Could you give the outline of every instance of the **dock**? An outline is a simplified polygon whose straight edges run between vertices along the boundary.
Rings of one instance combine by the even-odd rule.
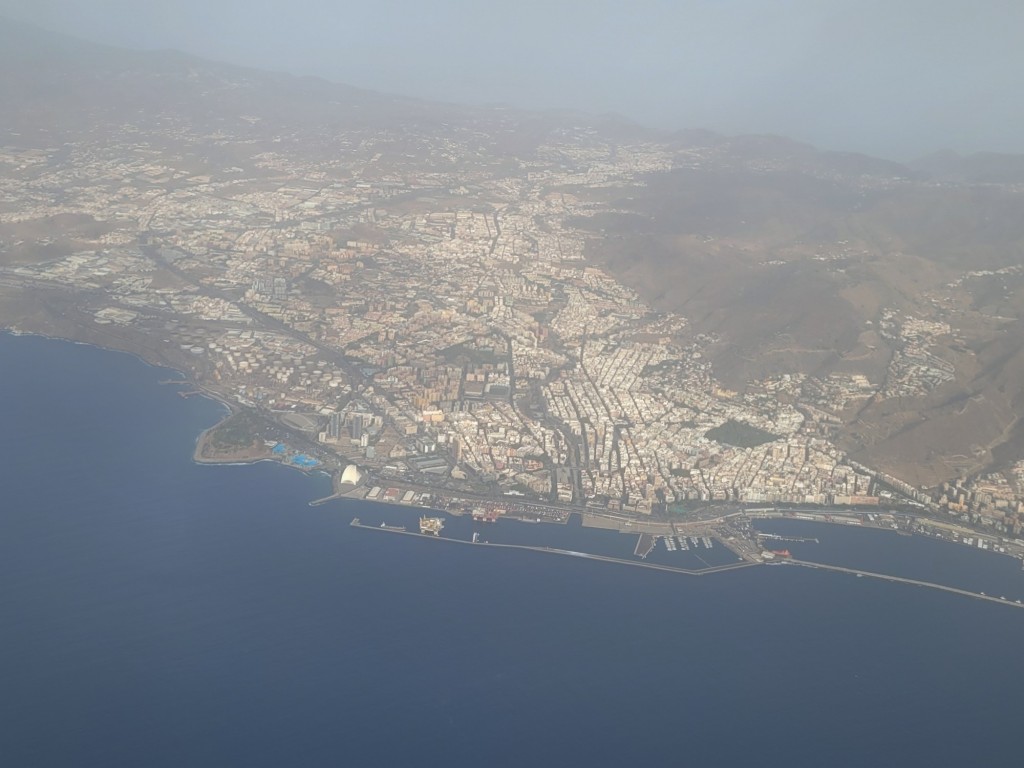
[[[473,541],[444,537],[431,533],[422,533],[404,530],[394,526],[384,527],[371,526],[362,524],[357,517],[349,525],[371,531],[381,531],[392,534],[415,537],[421,539],[468,546],[523,550],[618,564],[692,576],[702,576],[707,574],[764,565],[760,562],[745,560],[740,562],[694,570],[652,563],[549,547],[517,544],[505,544],[480,541]]]
[[[634,555],[643,559],[654,549],[656,538],[651,534],[647,533],[643,533],[639,535],[634,551]]]
[[[755,536],[759,539],[768,539],[776,541],[799,543],[820,543],[818,538],[811,538],[791,536],[785,536],[761,532],[757,532]]]
[[[462,545],[531,551],[610,563],[693,576],[700,576],[754,566],[765,565],[757,551],[753,551],[728,537],[718,539],[727,549],[740,557],[739,562],[695,570],[649,562],[643,560],[655,547],[658,535],[643,532],[638,537],[633,554],[641,560],[628,560],[623,558],[536,545],[494,543],[480,540],[479,534],[474,533],[472,541],[440,536],[443,519],[421,518],[430,522],[420,532],[407,530],[403,527],[382,524],[373,526],[362,524],[359,517],[354,517],[349,525],[353,527]],[[1016,608],[1024,608],[1024,602],[927,581],[847,567],[826,564],[787,557],[772,561],[772,565],[794,566],[822,570],[916,586]],[[815,538],[789,537],[759,533],[756,537],[778,541],[819,543]],[[711,537],[689,536],[694,545],[703,538],[704,548],[710,548]],[[677,540],[684,543],[688,537],[679,535]],[[442,523],[435,529],[434,520]]]
[[[868,571],[788,558],[779,562],[779,564],[790,565],[850,574],[860,577],[867,577],[928,588],[1017,608],[1024,608],[1024,602],[1008,600],[1004,597],[996,597],[977,592],[921,580],[895,576]]]

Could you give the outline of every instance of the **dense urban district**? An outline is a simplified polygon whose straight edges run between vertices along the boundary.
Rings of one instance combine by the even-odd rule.
[[[521,503],[551,510],[585,509],[624,521],[667,520],[721,504],[906,507],[1017,537],[1024,515],[1024,462],[1017,458],[993,470],[967,462],[941,482],[925,486],[845,449],[836,432],[865,408],[921,398],[955,381],[969,352],[963,345],[958,298],[964,282],[1019,279],[1021,268],[965,271],[914,305],[882,306],[860,331],[861,350],[870,364],[858,370],[854,354],[830,372],[772,371],[727,385],[717,374],[713,354],[731,341],[646,298],[596,255],[614,238],[614,222],[639,217],[629,202],[668,174],[724,167],[767,178],[783,166],[760,152],[745,156],[729,141],[665,140],[563,116],[547,124],[495,108],[472,118],[321,126],[291,133],[259,115],[206,120],[165,110],[143,118],[106,119],[101,129],[62,133],[4,131],[0,156],[0,322],[13,330],[54,335],[124,349],[184,371],[194,388],[224,401],[233,414],[201,439],[196,458],[208,461],[277,460],[334,474],[337,490],[364,495],[385,488],[432,497],[476,500],[500,511]],[[799,263],[839,270],[865,252],[865,243],[839,238],[781,259],[777,249],[752,257],[764,271]],[[809,175],[865,194],[913,183],[892,175],[862,175],[833,170]],[[881,367],[872,350],[892,349]]]

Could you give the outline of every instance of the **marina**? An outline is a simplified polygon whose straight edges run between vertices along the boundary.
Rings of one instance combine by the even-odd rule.
[[[668,565],[678,565],[679,560],[667,559],[693,555],[692,566],[698,569],[725,564],[714,548],[715,539],[732,541],[727,547],[741,559],[771,559],[770,555],[786,550],[785,543],[820,544],[816,536],[784,535],[778,532],[760,530],[760,526],[769,521],[809,523],[893,532],[906,537],[932,537],[973,549],[1015,557],[1019,568],[1024,569],[1024,539],[987,534],[952,521],[941,521],[913,512],[879,509],[869,510],[843,507],[812,508],[713,506],[703,507],[686,520],[644,519],[593,506],[578,510],[568,505],[515,499],[483,499],[430,491],[392,478],[386,483],[372,483],[310,502],[314,506],[339,499],[360,499],[386,506],[400,504],[492,525],[501,520],[528,523],[554,523],[567,527],[572,520],[581,520],[583,527],[651,537],[651,542],[634,540],[631,552],[622,551],[616,544],[613,556],[634,557]],[[672,536],[673,541],[664,540],[659,547],[658,537]],[[711,517],[715,509],[722,509],[719,517]]]
[[[451,519],[423,515],[418,530],[407,530],[406,526],[387,522],[372,525],[364,524],[358,516],[349,523],[353,527],[460,544],[538,552],[690,575],[703,575],[759,565],[791,565],[924,587],[998,604],[1024,607],[1024,598],[1016,595],[995,597],[979,589],[970,589],[906,575],[888,574],[868,568],[849,567],[842,564],[808,560],[783,547],[783,543],[801,546],[820,545],[820,537],[784,532],[751,531],[750,539],[710,535],[669,535],[637,534],[630,559],[628,550],[586,551],[576,548],[585,543],[581,541],[573,547],[539,542],[544,531],[568,533],[563,526],[529,526],[523,530],[507,523],[491,528],[495,533],[528,530],[537,531],[537,536],[520,535],[518,541],[484,541],[478,531],[457,526],[459,532],[443,533]],[[720,550],[735,559],[727,561],[710,557]],[[884,530],[864,529],[864,533],[886,535]],[[621,534],[605,531],[596,531],[617,539]],[[481,521],[455,520],[473,526]],[[723,546],[715,547],[716,537]],[[751,549],[751,540],[758,545]]]
[[[706,573],[742,564],[777,564],[793,560],[855,569],[860,566],[876,574],[890,569],[871,566],[876,560],[873,546],[862,549],[844,561],[834,561],[818,531],[842,528],[859,535],[880,535],[878,542],[890,550],[896,540],[944,539],[958,557],[969,551],[1013,556],[1019,573],[1024,543],[983,535],[957,526],[904,513],[874,510],[762,508],[732,511],[717,518],[703,517],[682,521],[629,519],[628,523],[616,515],[591,508],[577,512],[562,506],[540,506],[519,501],[472,501],[428,493],[417,494],[405,504],[409,488],[382,485],[363,490],[356,496],[375,503],[385,516],[401,506],[419,507],[424,517],[438,522],[419,527],[420,534],[470,543],[511,546],[542,551],[572,553],[574,557],[593,557],[690,573]],[[894,576],[961,589],[973,595],[1002,591],[997,587],[973,587],[969,584],[944,584],[943,573],[904,573],[898,566],[904,559],[893,553]],[[1008,597],[1008,602],[1024,598],[1024,583]],[[481,524],[491,531],[485,543],[476,529]],[[559,525],[515,525],[519,522],[555,522]],[[801,525],[815,528],[815,533],[798,530]],[[393,527],[405,527],[405,519]]]
[[[624,558],[547,546],[501,543],[480,541],[478,537],[468,540],[446,537],[427,532],[417,532],[405,530],[399,526],[374,526],[363,524],[359,518],[355,516],[350,523],[351,527],[372,531],[379,531],[428,540],[448,542],[454,544],[531,551],[611,563],[696,576],[748,567],[762,565],[760,562],[746,560],[723,565],[718,565],[697,569],[689,569],[645,561],[629,560]]]
[[[469,515],[446,518],[441,537],[421,536],[415,526],[424,509],[342,500],[307,508],[306,499],[331,490],[325,477],[300,475],[274,463],[212,472],[186,459],[197,427],[181,415],[203,403],[170,396],[120,417],[66,372],[69,366],[32,359],[9,365],[10,381],[22,371],[44,371],[91,422],[69,446],[102,482],[77,488],[46,481],[53,467],[10,463],[7,481],[33,514],[6,514],[4,565],[11,601],[6,677],[22,693],[6,735],[28,764],[110,763],[110,734],[136,732],[142,746],[125,760],[137,765],[229,763],[241,748],[235,734],[255,733],[242,758],[256,766],[282,760],[267,740],[288,722],[302,742],[322,750],[325,765],[358,748],[382,764],[410,764],[434,738],[463,745],[470,765],[492,744],[520,733],[539,734],[571,727],[637,734],[678,728],[679,712],[726,706],[735,715],[702,737],[644,749],[644,760],[658,766],[700,761],[710,765],[744,765],[753,755],[747,743],[786,744],[780,765],[829,765],[835,755],[803,748],[808,734],[850,724],[845,765],[869,765],[879,738],[920,754],[921,744],[940,743],[931,764],[948,765],[951,749],[932,713],[937,681],[949,676],[975,688],[946,698],[972,736],[959,764],[1013,765],[1016,723],[1024,695],[1000,680],[1020,677],[1015,654],[990,653],[992,638],[1015,637],[1024,615],[992,607],[1019,599],[1020,562],[977,547],[846,525],[765,520],[769,533],[822,541],[790,545],[797,559],[864,567],[850,574],[787,564],[696,580],[611,564],[590,565],[580,552],[618,552],[629,561],[640,540],[638,528],[627,534],[582,527],[577,515],[565,525],[519,525],[513,520],[474,524]],[[36,730],[18,725],[24,707],[71,722],[99,694],[112,726],[99,737],[73,728],[61,740],[47,739],[49,718]],[[956,586],[997,597],[985,601],[862,575],[867,571],[927,581],[934,561]],[[11,428],[33,440],[43,406],[8,396]],[[660,543],[649,557],[668,563],[725,556],[728,540],[710,533],[715,549],[667,551]],[[168,616],[184,618],[174,629],[196,654],[168,654],[152,633]],[[601,743],[588,754],[566,754],[566,761],[629,762],[639,753]],[[61,590],[71,614],[38,611],[32,583]],[[472,545],[472,534],[499,542],[538,542],[558,557]],[[139,686],[173,695],[159,719],[138,703]],[[836,688],[835,698],[794,696],[784,711],[777,690],[784,667],[786,690]],[[147,501],[120,512],[96,490],[123,484],[127,498]],[[230,670],[241,662],[237,686],[212,686],[209,669]],[[63,691],[39,683],[39,670],[68,670]],[[582,701],[566,688],[621,676]],[[403,753],[390,747],[397,722],[416,747]],[[130,437],[141,427],[162,437],[139,451]],[[620,707],[640,690],[647,701],[672,701],[672,706]],[[590,650],[601,645],[624,650],[616,665]],[[527,640],[509,628],[526,615],[536,630]],[[110,458],[89,449],[98,436],[120,451]],[[875,648],[869,680],[855,681],[850,672],[864,673],[864,652]],[[529,763],[538,753],[532,749],[510,755],[509,764]],[[914,656],[876,642],[897,635]],[[169,476],[156,487],[146,469],[156,463]],[[412,680],[431,684],[423,696],[405,696]],[[465,694],[439,703],[436,683]],[[1013,697],[1005,708],[987,706],[1003,688]],[[52,563],[75,564],[56,583]],[[239,696],[247,685],[281,695]],[[26,550],[26,540],[47,548],[48,559]],[[268,552],[278,555],[291,568],[268,567]],[[324,715],[343,721],[345,728],[323,728]],[[461,537],[462,547],[423,542]],[[349,525],[354,515],[380,536]],[[114,390],[119,409],[136,401]],[[97,390],[112,377],[99,365]],[[177,738],[191,732],[217,743]],[[537,713],[538,696],[554,703]]]
[[[804,525],[881,533],[885,536],[895,533],[912,540],[939,539],[956,546],[958,556],[967,550],[1014,557],[1019,572],[1024,558],[1024,541],[982,534],[951,522],[939,521],[906,512],[839,508],[813,509],[762,507],[729,511],[717,518],[708,517],[709,509],[689,520],[660,520],[631,518],[590,507],[577,511],[563,505],[540,505],[520,500],[473,500],[433,493],[415,493],[406,504],[431,514],[449,514],[445,525],[457,520],[459,531],[441,536],[471,540],[473,534],[461,527],[471,522],[495,527],[489,542],[585,551],[630,562],[638,561],[690,571],[701,571],[741,562],[773,562],[790,557],[818,561],[820,555],[790,551],[790,546],[820,545],[820,536],[776,530],[774,526]],[[384,510],[405,502],[410,487],[382,484],[365,487],[345,497],[369,501]],[[558,525],[518,526],[515,522],[554,523]],[[590,542],[578,547],[580,537]],[[897,574],[912,577],[925,574]]]

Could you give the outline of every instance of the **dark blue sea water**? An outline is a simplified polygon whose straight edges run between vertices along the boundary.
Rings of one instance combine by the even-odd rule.
[[[697,578],[524,551],[475,548],[349,528],[353,513],[370,519],[379,504],[306,504],[329,491],[329,482],[274,465],[207,467],[190,462],[196,433],[219,418],[220,407],[156,383],[171,376],[124,355],[59,342],[0,336],[0,766],[562,765],[1019,766],[1024,701],[1024,611],[913,587],[792,567],[754,568]],[[905,568],[934,567],[948,544],[890,537]],[[863,532],[835,530],[827,557],[844,557],[864,550]],[[949,578],[971,578],[982,560],[953,558]],[[1007,592],[1018,573],[1006,570]]]

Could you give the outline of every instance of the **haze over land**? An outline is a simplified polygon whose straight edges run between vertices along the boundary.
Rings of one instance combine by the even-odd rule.
[[[856,151],[906,161],[938,150],[1024,152],[1024,88],[1018,74],[1024,67],[1019,41],[1024,24],[1024,4],[1010,0],[977,3],[960,0],[813,0],[696,2],[692,0],[639,0],[630,3],[583,0],[527,0],[510,5],[452,0],[423,3],[395,0],[361,3],[320,0],[181,0],[172,4],[129,0],[0,0],[0,14],[114,45],[145,49],[177,49],[220,61],[322,77],[380,91],[449,102],[508,104],[523,108],[565,108],[621,114],[639,122],[666,129],[703,128],[730,133],[777,133],[830,149]]]
[[[232,446],[250,459],[266,452],[260,436],[296,434],[324,464],[339,469],[350,457],[383,478],[399,473],[424,487],[497,496],[511,492],[631,514],[659,514],[677,502],[877,503],[889,494],[1017,532],[1024,512],[1024,352],[1021,200],[1024,166],[1018,156],[936,154],[906,165],[855,154],[827,152],[784,138],[648,129],[624,120],[575,113],[444,105],[208,61],[176,52],[122,51],[5,23],[0,35],[0,280],[2,323],[138,351],[186,370],[203,386],[263,419]]]

